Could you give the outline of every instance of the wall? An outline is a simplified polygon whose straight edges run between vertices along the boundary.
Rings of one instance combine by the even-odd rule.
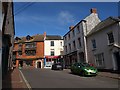
[[[104,55],[105,67],[104,69],[112,69],[113,67],[112,53],[111,48],[108,44],[108,40],[107,33],[111,31],[113,32],[115,43],[118,44],[118,32],[119,30],[117,24],[116,25],[112,25],[108,27],[103,29],[104,30],[101,30],[98,32],[88,37],[87,40],[88,54],[89,62],[93,62],[91,63],[95,64],[95,60],[94,55],[97,54],[102,53],[103,51]],[[94,50],[93,51],[91,40],[94,39],[96,40],[96,44],[97,48]]]
[[[51,55],[50,51],[52,50],[50,49],[54,49],[55,53],[54,52],[55,55],[53,56],[59,56],[60,55],[60,51],[63,51],[63,44],[64,46],[63,40],[46,40],[44,41],[45,45],[45,49],[44,47],[45,55],[51,56],[49,55]],[[54,41],[54,46],[51,46],[50,43],[52,41]],[[62,46],[61,47],[60,42],[62,42]]]
[[[25,42],[22,47],[23,47],[22,51],[22,55],[20,56],[19,57],[17,52],[17,57],[15,58],[24,58],[28,59],[33,58],[44,58],[44,42],[37,42],[36,45],[36,55],[34,56],[26,56],[25,51]],[[17,50],[18,50],[18,44],[16,45],[15,43],[14,49]]]

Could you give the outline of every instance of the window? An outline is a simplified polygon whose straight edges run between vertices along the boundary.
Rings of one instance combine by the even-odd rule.
[[[63,51],[60,51],[60,55],[63,55]]]
[[[25,44],[25,48],[35,48],[36,46],[36,42],[30,42],[32,43],[27,43]]]
[[[114,43],[114,39],[112,31],[111,33],[106,34],[108,35],[109,44],[113,44]]]
[[[54,41],[51,41],[51,46],[54,46]]]
[[[104,67],[104,54],[102,53],[95,55],[96,66],[99,67]]]
[[[26,36],[26,40],[30,40],[31,37],[28,35]]]
[[[21,56],[22,55],[22,51],[18,51],[18,55]]]
[[[65,50],[67,54],[67,46],[65,46]]]
[[[18,46],[18,50],[22,50],[22,44],[21,42]]]
[[[74,38],[75,34],[74,29],[73,31],[72,29],[73,36]]]
[[[78,25],[77,28],[77,32],[80,33],[80,30]]]
[[[94,38],[92,41],[93,50],[94,49],[96,48],[96,42]]]
[[[71,52],[71,44],[69,44],[69,49]]]
[[[76,45],[74,40],[73,43],[74,50],[76,50]]]
[[[70,32],[68,35],[68,36],[70,40]]]
[[[25,54],[28,56],[32,56],[36,55],[36,50],[25,50]]]
[[[19,47],[22,47],[22,43],[21,44],[20,42]]]
[[[80,48],[81,46],[81,38],[78,38],[78,44]]]
[[[51,56],[54,56],[54,51],[51,51]]]
[[[65,37],[65,42],[67,39],[65,35]]]
[[[61,47],[62,46],[62,42],[60,42]]]

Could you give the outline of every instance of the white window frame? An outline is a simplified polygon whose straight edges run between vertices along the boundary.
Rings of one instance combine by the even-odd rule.
[[[104,53],[98,53],[100,54],[96,54],[95,57],[95,61],[96,65],[98,68],[102,68],[105,67],[104,58]],[[101,65],[100,63],[101,61]]]
[[[114,44],[115,41],[114,38],[113,32],[112,31],[107,33],[108,45]],[[108,34],[109,34],[112,33],[113,37],[113,42],[111,44],[110,41]]]

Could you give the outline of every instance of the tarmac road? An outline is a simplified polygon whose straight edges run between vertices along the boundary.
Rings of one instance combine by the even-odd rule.
[[[110,78],[98,76],[94,77],[84,77],[77,75],[72,74],[71,75],[70,70],[56,71],[48,69],[23,69],[21,70],[24,76],[31,88],[118,88],[118,81],[119,80]]]

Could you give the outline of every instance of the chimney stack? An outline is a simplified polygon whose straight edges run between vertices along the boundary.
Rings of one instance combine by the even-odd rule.
[[[71,30],[75,27],[73,26],[71,26],[70,25],[69,30]]]
[[[46,32],[44,32],[44,39],[46,36]]]
[[[91,13],[97,13],[97,9],[96,8],[92,8],[91,11]]]

